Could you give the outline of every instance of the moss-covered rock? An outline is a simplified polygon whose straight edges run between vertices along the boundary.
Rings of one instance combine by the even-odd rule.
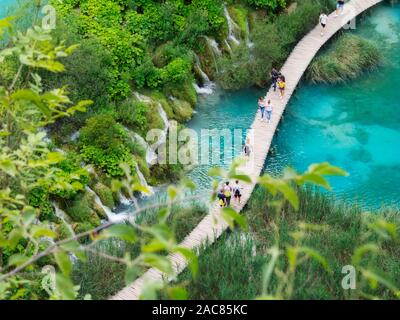
[[[92,211],[92,207],[94,203],[93,197],[87,193],[79,193],[74,199],[67,203],[65,210],[71,219],[75,222],[84,222],[89,221]]]
[[[193,115],[193,110],[189,102],[181,100],[175,99],[172,103],[176,120],[180,122],[185,122],[191,119]]]
[[[110,208],[114,208],[115,207],[115,203],[113,198],[112,191],[110,188],[105,185],[101,183],[97,183],[94,187],[93,189],[95,192],[97,194],[104,205]]]

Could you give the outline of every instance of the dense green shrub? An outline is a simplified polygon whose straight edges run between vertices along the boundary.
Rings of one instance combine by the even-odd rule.
[[[246,3],[252,6],[254,6],[258,8],[263,8],[273,10],[275,10],[279,8],[284,8],[286,5],[286,0],[245,0]]]
[[[82,154],[83,159],[101,169],[110,176],[114,177],[123,175],[123,171],[120,167],[120,163],[131,163],[132,161],[129,138],[124,128],[120,125],[109,115],[99,115],[88,119],[85,126],[80,131],[79,141],[81,156]]]
[[[81,193],[76,196],[70,202],[69,200],[65,209],[66,212],[71,218],[74,222],[87,222],[93,224],[91,220],[92,216],[92,209],[94,201],[92,195],[86,193]]]

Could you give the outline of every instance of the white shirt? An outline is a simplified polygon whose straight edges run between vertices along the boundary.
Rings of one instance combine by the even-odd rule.
[[[320,17],[320,23],[326,25],[328,21],[328,16],[325,14],[321,14]]]

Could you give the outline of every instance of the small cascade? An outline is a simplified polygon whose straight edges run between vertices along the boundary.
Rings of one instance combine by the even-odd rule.
[[[224,6],[224,13],[227,20],[228,26],[229,28],[228,39],[237,45],[241,44],[240,43],[240,40],[236,38],[235,33],[235,28],[239,28],[230,16],[229,12],[226,6]]]
[[[137,163],[135,165],[136,172],[137,174],[141,185],[145,187],[149,190],[149,192],[148,194],[142,193],[142,196],[148,196],[154,193],[153,190],[153,189],[147,182]]]
[[[254,43],[251,41],[250,36],[250,28],[248,19],[246,19],[246,45],[249,49],[250,48],[254,47]]]
[[[132,140],[140,145],[145,149],[146,153],[146,162],[150,167],[156,164],[157,162],[157,155],[151,147],[145,140],[145,139],[138,134],[132,131],[127,128],[125,128],[129,135]]]
[[[73,133],[70,138],[71,141],[74,142],[79,138],[79,133],[80,135],[79,131],[77,131]]]
[[[224,42],[230,54],[232,54],[233,50],[232,52],[232,48],[227,40],[225,38]]]
[[[151,146],[152,150],[156,150],[167,141],[168,132],[170,125],[168,118],[168,117],[160,102],[156,102],[158,108],[159,114],[164,124],[164,127],[162,135],[160,138],[158,142],[157,142]],[[135,91],[134,95],[139,101],[147,103],[153,103],[154,101],[149,97],[140,94],[136,92]]]
[[[199,95],[203,94],[207,94],[208,95],[214,93],[215,83],[211,81],[206,73],[202,70],[198,56],[195,53],[195,66],[199,73],[202,79],[203,83],[203,87],[200,87],[197,83],[193,83],[193,86],[196,91]]]
[[[212,82],[211,81],[206,73],[202,70],[200,61],[199,57],[195,54],[195,65],[204,83],[204,84],[208,83]]]
[[[52,204],[54,208],[55,212],[55,214],[65,225],[68,229],[71,235],[73,235],[75,234],[73,229],[71,225],[67,222],[68,218],[68,216],[59,206],[56,202],[53,202]]]
[[[113,213],[111,209],[104,205],[98,195],[88,186],[85,187],[85,188],[87,192],[93,195],[94,197],[95,202],[106,214],[109,221],[113,221],[114,217],[115,217],[115,213]]]
[[[127,206],[131,204],[132,202],[132,201],[128,199],[122,191],[119,191],[119,200],[122,205]]]
[[[215,55],[217,56],[221,56],[222,53],[220,49],[218,44],[215,39],[205,36],[207,43],[212,50]]]

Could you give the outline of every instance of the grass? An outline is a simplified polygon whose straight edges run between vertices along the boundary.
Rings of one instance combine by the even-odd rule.
[[[103,258],[98,255],[88,252],[86,255],[86,261],[79,261],[74,265],[73,277],[74,283],[81,286],[79,297],[84,298],[86,294],[90,294],[92,299],[99,300],[106,299],[113,295],[125,286],[125,267],[123,264]],[[205,207],[199,204],[194,204],[188,207],[178,206],[172,207],[172,213],[167,223],[174,231],[178,243],[182,241],[190,232],[203,218],[208,212]],[[133,258],[139,254],[141,245],[146,239],[143,234],[138,233],[139,243],[131,244],[115,239],[109,239],[101,241],[95,245],[94,249],[100,252],[117,257],[121,258],[128,252]],[[157,221],[157,210],[150,210],[142,213],[137,219],[137,223],[144,225],[154,225]]]
[[[261,281],[264,267],[269,258],[267,251],[275,242],[271,213],[274,209],[268,205],[271,199],[262,188],[257,189],[244,213],[249,220],[250,232],[245,236],[238,231],[226,233],[212,246],[201,250],[199,265],[199,277],[193,281],[189,272],[185,271],[179,278],[179,282],[187,283],[187,288],[191,299],[253,299],[261,294]],[[284,208],[279,226],[280,243],[291,243],[290,235],[302,221],[309,223],[328,226],[327,231],[311,233],[306,240],[305,245],[316,250],[326,258],[333,272],[328,274],[315,260],[308,260],[298,268],[292,299],[343,299],[348,298],[341,286],[341,281],[344,276],[341,272],[343,266],[351,264],[351,256],[355,249],[360,243],[360,237],[364,230],[361,223],[363,212],[360,207],[337,202],[326,195],[310,190],[300,190],[301,206],[299,212],[295,212],[288,206]],[[377,270],[386,274],[399,287],[400,275],[400,251],[399,240],[392,242],[384,242],[377,257],[367,256],[366,263],[374,265]],[[395,224],[398,230],[400,229],[400,216],[398,210],[383,209],[373,213],[374,217],[384,217]],[[376,292],[382,298],[390,299],[395,298],[389,292],[379,285]],[[286,260],[282,259],[277,262],[281,268],[285,266]],[[277,285],[277,278],[273,277],[271,284],[274,289]]]
[[[336,40],[333,43],[330,48],[315,58],[308,69],[307,78],[314,83],[326,83],[333,84],[342,83],[356,78],[364,72],[372,69],[378,65],[382,58],[378,47],[373,43],[355,35],[346,34],[341,36]]]

